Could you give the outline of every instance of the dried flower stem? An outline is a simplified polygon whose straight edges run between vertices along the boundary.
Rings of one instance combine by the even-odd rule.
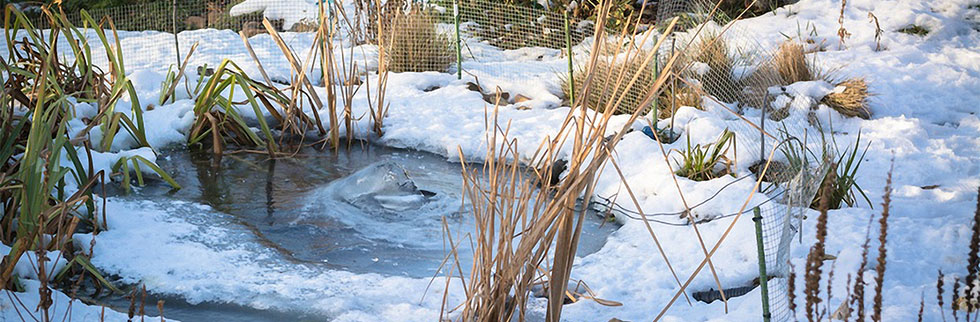
[[[891,198],[892,175],[894,168],[894,160],[892,160],[892,165],[889,171],[886,183],[885,192],[883,198],[883,208],[881,216],[879,220],[880,231],[879,240],[879,254],[877,260],[875,283],[876,281],[872,320],[877,322],[881,320],[882,300],[882,292],[887,261],[886,263],[887,250],[886,246],[887,236],[889,211]]]

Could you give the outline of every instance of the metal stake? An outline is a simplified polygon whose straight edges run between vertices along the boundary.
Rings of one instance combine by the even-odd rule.
[[[770,322],[771,316],[769,304],[768,287],[768,280],[765,256],[765,250],[763,238],[762,221],[761,209],[757,207],[753,209],[754,213],[753,221],[755,222],[755,226],[758,248],[759,270],[760,274],[759,279],[761,289],[761,293],[763,312],[763,317],[765,322]]]
[[[457,79],[461,81],[462,75],[462,65],[461,42],[460,21],[459,4],[459,0],[455,0],[453,9],[456,41],[456,51],[457,73]]]
[[[576,93],[575,93],[574,70],[571,32],[570,21],[569,16],[567,11],[565,11],[564,16],[564,21],[566,44],[568,59],[569,93],[570,91],[570,105],[574,106]]]

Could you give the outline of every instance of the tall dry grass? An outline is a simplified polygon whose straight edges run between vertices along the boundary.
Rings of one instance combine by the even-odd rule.
[[[615,164],[611,153],[632,122],[642,115],[642,109],[634,109],[625,125],[613,128],[609,121],[615,113],[615,107],[628,98],[621,93],[600,101],[600,112],[590,109],[585,101],[577,99],[556,136],[540,142],[536,151],[530,155],[520,154],[517,140],[510,137],[509,127],[498,122],[495,108],[487,114],[487,132],[488,150],[482,168],[464,167],[465,196],[472,205],[472,212],[476,222],[476,231],[472,237],[474,246],[473,269],[468,275],[459,273],[459,258],[455,251],[451,254],[455,262],[446,286],[458,279],[465,287],[466,300],[456,305],[445,302],[443,317],[461,321],[500,321],[526,318],[526,303],[535,285],[541,285],[548,300],[547,321],[559,321],[565,299],[578,300],[567,288],[586,212],[575,210],[581,195],[588,204],[598,177],[607,164]],[[619,88],[637,83],[641,76],[621,69],[617,74],[587,73],[583,79],[583,90],[578,97],[587,97],[605,87]],[[639,68],[646,68],[655,61],[653,54],[627,50],[623,55]],[[553,184],[548,180],[557,169],[553,166],[560,157],[567,160],[567,176]],[[661,75],[643,96],[641,103],[650,104],[667,79]],[[604,20],[608,17],[608,4],[600,12],[596,38],[598,44],[607,37]],[[593,55],[586,70],[595,70],[599,57]],[[662,37],[653,47],[658,48],[664,42]],[[460,150],[461,163],[467,164]],[[666,66],[675,64],[672,57]],[[666,31],[672,31],[675,20]],[[611,133],[616,133],[609,139],[605,138]],[[459,238],[450,235],[450,241]]]

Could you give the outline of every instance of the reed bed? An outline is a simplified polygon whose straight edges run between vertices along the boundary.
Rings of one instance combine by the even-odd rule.
[[[52,28],[47,34],[42,34],[25,15],[11,6],[4,8],[4,26],[8,55],[0,64],[6,72],[3,84],[4,95],[0,95],[0,122],[4,130],[0,135],[0,197],[2,234],[0,241],[12,249],[0,266],[0,286],[15,290],[20,284],[14,270],[22,256],[30,251],[37,255],[32,263],[41,285],[40,319],[49,320],[51,287],[76,284],[88,279],[99,287],[117,291],[90,263],[89,254],[75,251],[71,236],[80,232],[97,233],[105,228],[105,217],[98,214],[94,189],[100,183],[105,184],[113,174],[92,170],[92,151],[108,151],[113,148],[116,134],[125,131],[131,136],[136,147],[148,146],[142,116],[142,107],[124,70],[120,48],[111,18],[97,22],[83,10],[84,27],[76,27],[65,18],[64,12],[43,8],[43,17]],[[92,63],[92,51],[81,29],[97,26],[97,37],[106,50],[110,70],[106,72]],[[75,113],[73,100],[98,105],[98,114],[86,121],[86,127],[75,133],[69,133],[67,125]],[[122,161],[120,167],[149,167],[177,189],[181,188],[154,164],[145,158],[135,156]],[[46,252],[59,251],[67,265],[59,271],[47,271]],[[128,115],[115,110],[122,95],[130,95],[133,111]],[[70,59],[54,50],[60,41],[67,41],[71,49]],[[102,138],[93,141],[88,134],[95,127],[101,128]],[[104,30],[112,31],[115,41],[111,43]],[[120,174],[128,182],[129,170]],[[137,175],[142,184],[142,174]]]
[[[4,34],[8,55],[0,63],[4,95],[0,95],[0,170],[0,242],[13,248],[0,265],[0,285],[8,289],[23,291],[14,270],[23,255],[31,251],[38,256],[32,262],[41,283],[41,319],[47,322],[53,287],[75,291],[83,283],[114,292],[121,292],[92,265],[88,253],[78,252],[70,240],[75,233],[98,233],[107,228],[105,215],[96,204],[95,188],[115,178],[127,192],[134,182],[142,187],[147,180],[145,173],[155,173],[175,190],[182,187],[147,156],[135,155],[118,159],[108,171],[95,171],[92,162],[94,153],[150,147],[142,114],[154,106],[142,104],[125,69],[122,46],[111,18],[97,20],[84,11],[80,13],[84,25],[75,26],[57,6],[43,6],[43,18],[50,30],[43,33],[20,11],[9,5],[5,9]],[[329,136],[324,141],[338,149],[341,127],[337,109],[343,108],[348,140],[353,140],[352,101],[360,82],[347,81],[342,84],[337,79],[358,77],[358,67],[349,51],[349,60],[335,60],[332,47],[340,17],[335,15],[331,21],[321,21],[314,50],[301,62],[285,44],[267,20],[264,25],[290,62],[294,72],[293,85],[283,89],[273,83],[261,67],[243,31],[243,41],[258,66],[265,82],[252,79],[233,61],[226,60],[213,69],[202,66],[196,87],[185,81],[185,88],[194,101],[194,119],[186,141],[190,147],[210,147],[217,161],[227,149],[242,149],[267,153],[272,157],[286,156],[284,149],[298,137],[301,144],[308,135]],[[171,66],[161,86],[159,101],[152,103],[163,105],[173,101],[195,50],[195,44],[179,66]],[[330,101],[324,104],[306,71],[318,60]],[[76,120],[75,101],[97,106],[97,115],[81,119],[85,125],[82,129],[69,129],[68,122]],[[45,254],[58,250],[66,264],[60,271],[45,271]],[[100,43],[108,59],[107,70],[94,64],[90,43]],[[258,129],[252,129],[240,108],[250,109],[257,117]],[[129,97],[131,111],[120,112],[122,98]],[[328,128],[318,117],[325,108],[330,116]],[[66,55],[55,50],[66,43],[71,51]],[[94,39],[85,38],[89,30],[94,30]],[[379,130],[383,114],[377,114]],[[118,140],[126,135],[133,140]]]
[[[617,109],[611,108],[629,98],[621,93],[601,102],[605,107],[597,112],[589,108],[585,99],[577,99],[556,136],[541,142],[536,152],[529,156],[520,154],[517,148],[519,142],[509,137],[509,128],[496,120],[497,107],[487,112],[487,141],[490,145],[482,168],[476,169],[467,166],[464,170],[464,189],[466,197],[471,204],[477,228],[472,238],[474,242],[473,271],[468,275],[452,269],[446,287],[457,277],[465,286],[466,301],[454,306],[444,301],[444,318],[465,321],[478,320],[497,321],[525,318],[527,302],[533,287],[542,287],[548,300],[547,320],[560,321],[562,306],[566,300],[582,300],[567,288],[585,213],[575,210],[581,195],[588,204],[600,172],[607,163],[613,162],[611,153],[632,122],[642,115],[642,109],[634,109],[622,128],[611,128],[609,121]],[[641,76],[622,69],[617,73],[585,74],[583,91],[578,98],[586,97],[610,84],[629,86],[638,82]],[[624,55],[635,66],[646,68],[655,61],[652,52],[638,52],[627,49]],[[607,4],[599,13],[596,34],[597,44],[607,37],[605,26],[609,8]],[[648,104],[655,99],[667,77],[661,75],[643,96],[641,103]],[[567,155],[567,175],[553,184],[550,179],[556,173],[563,173],[555,164],[562,155]],[[594,55],[585,70],[595,70],[599,57]],[[561,150],[564,142],[574,142],[570,150]],[[451,256],[458,267],[459,255],[453,252]],[[660,38],[653,48],[660,48],[664,38]],[[667,61],[668,68],[674,64],[673,58]],[[666,30],[669,35],[676,20]],[[460,151],[462,164],[468,164]],[[610,139],[605,138],[610,132],[615,133]],[[525,168],[522,161],[531,166]]]

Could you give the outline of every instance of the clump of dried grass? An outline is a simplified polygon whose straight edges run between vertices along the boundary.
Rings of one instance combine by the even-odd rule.
[[[585,79],[584,75],[594,74],[593,82],[605,82],[594,84],[585,99],[586,106],[603,113],[609,99],[623,97],[622,102],[616,106],[615,114],[631,114],[637,109],[642,109],[641,113],[646,114],[656,108],[660,119],[670,118],[677,109],[683,106],[688,106],[703,110],[702,99],[703,89],[693,87],[685,82],[677,79],[682,69],[678,67],[672,68],[675,72],[665,76],[667,80],[653,104],[640,105],[650,86],[660,74],[666,73],[656,61],[646,64],[639,57],[647,57],[653,53],[643,50],[631,50],[611,42],[598,46],[602,57],[594,65],[580,68],[574,72],[575,93],[582,94]],[[571,90],[568,77],[561,77],[561,88],[565,97],[571,97]],[[636,76],[637,82],[630,87],[629,81]]]
[[[700,88],[696,88],[682,84],[675,84],[671,86],[666,86],[658,98],[658,117],[662,119],[670,118],[679,108],[684,106],[693,107],[700,110],[704,110],[703,101]]]
[[[692,60],[706,64],[709,68],[705,73],[698,75],[698,79],[707,93],[727,103],[732,103],[739,99],[738,95],[741,91],[741,86],[734,76],[732,72],[735,65],[735,60],[730,54],[730,48],[723,38],[716,34],[705,34],[695,46]]]
[[[772,62],[772,66],[784,82],[782,86],[804,81],[824,80],[844,89],[827,95],[822,99],[822,103],[846,116],[870,119],[871,113],[867,103],[870,94],[866,80],[862,78],[854,78],[841,81],[835,81],[831,73],[821,71],[813,64],[807,61],[804,45],[791,41],[787,41],[781,45]]]
[[[583,67],[573,72],[575,92],[578,97],[573,99],[580,99],[584,90],[587,75],[593,75],[593,82],[600,81],[605,82],[593,84],[591,90],[585,93],[584,102],[586,107],[600,112],[604,112],[609,101],[613,99],[623,97],[622,102],[615,107],[614,114],[631,114],[638,109],[642,109],[642,115],[653,109],[651,103],[641,107],[640,104],[648,90],[648,86],[657,78],[657,69],[651,64],[645,64],[641,59],[617,58],[617,50],[607,48],[603,51],[608,51],[608,57],[601,58],[592,65]],[[563,77],[561,86],[564,96],[571,98],[571,88],[567,77]],[[648,54],[642,51],[628,55],[644,57]],[[636,83],[630,85],[629,80],[636,77]],[[619,75],[624,75],[623,80],[619,80]]]
[[[391,18],[389,26],[384,29],[389,33],[383,36],[379,46],[383,46],[387,54],[387,70],[394,72],[402,72],[447,71],[456,59],[456,55],[451,37],[438,31],[435,18],[428,12],[414,5],[409,11],[396,10]]]
[[[854,78],[837,83],[836,86],[844,89],[827,95],[822,99],[822,103],[832,108],[844,116],[857,117],[864,119],[870,119],[871,112],[867,102],[870,95],[867,83],[864,78]]]
[[[773,60],[773,64],[775,69],[786,84],[790,84],[803,81],[811,81],[816,79],[815,74],[811,69],[806,60],[805,53],[803,45],[796,42],[788,41],[782,44],[779,49]]]

